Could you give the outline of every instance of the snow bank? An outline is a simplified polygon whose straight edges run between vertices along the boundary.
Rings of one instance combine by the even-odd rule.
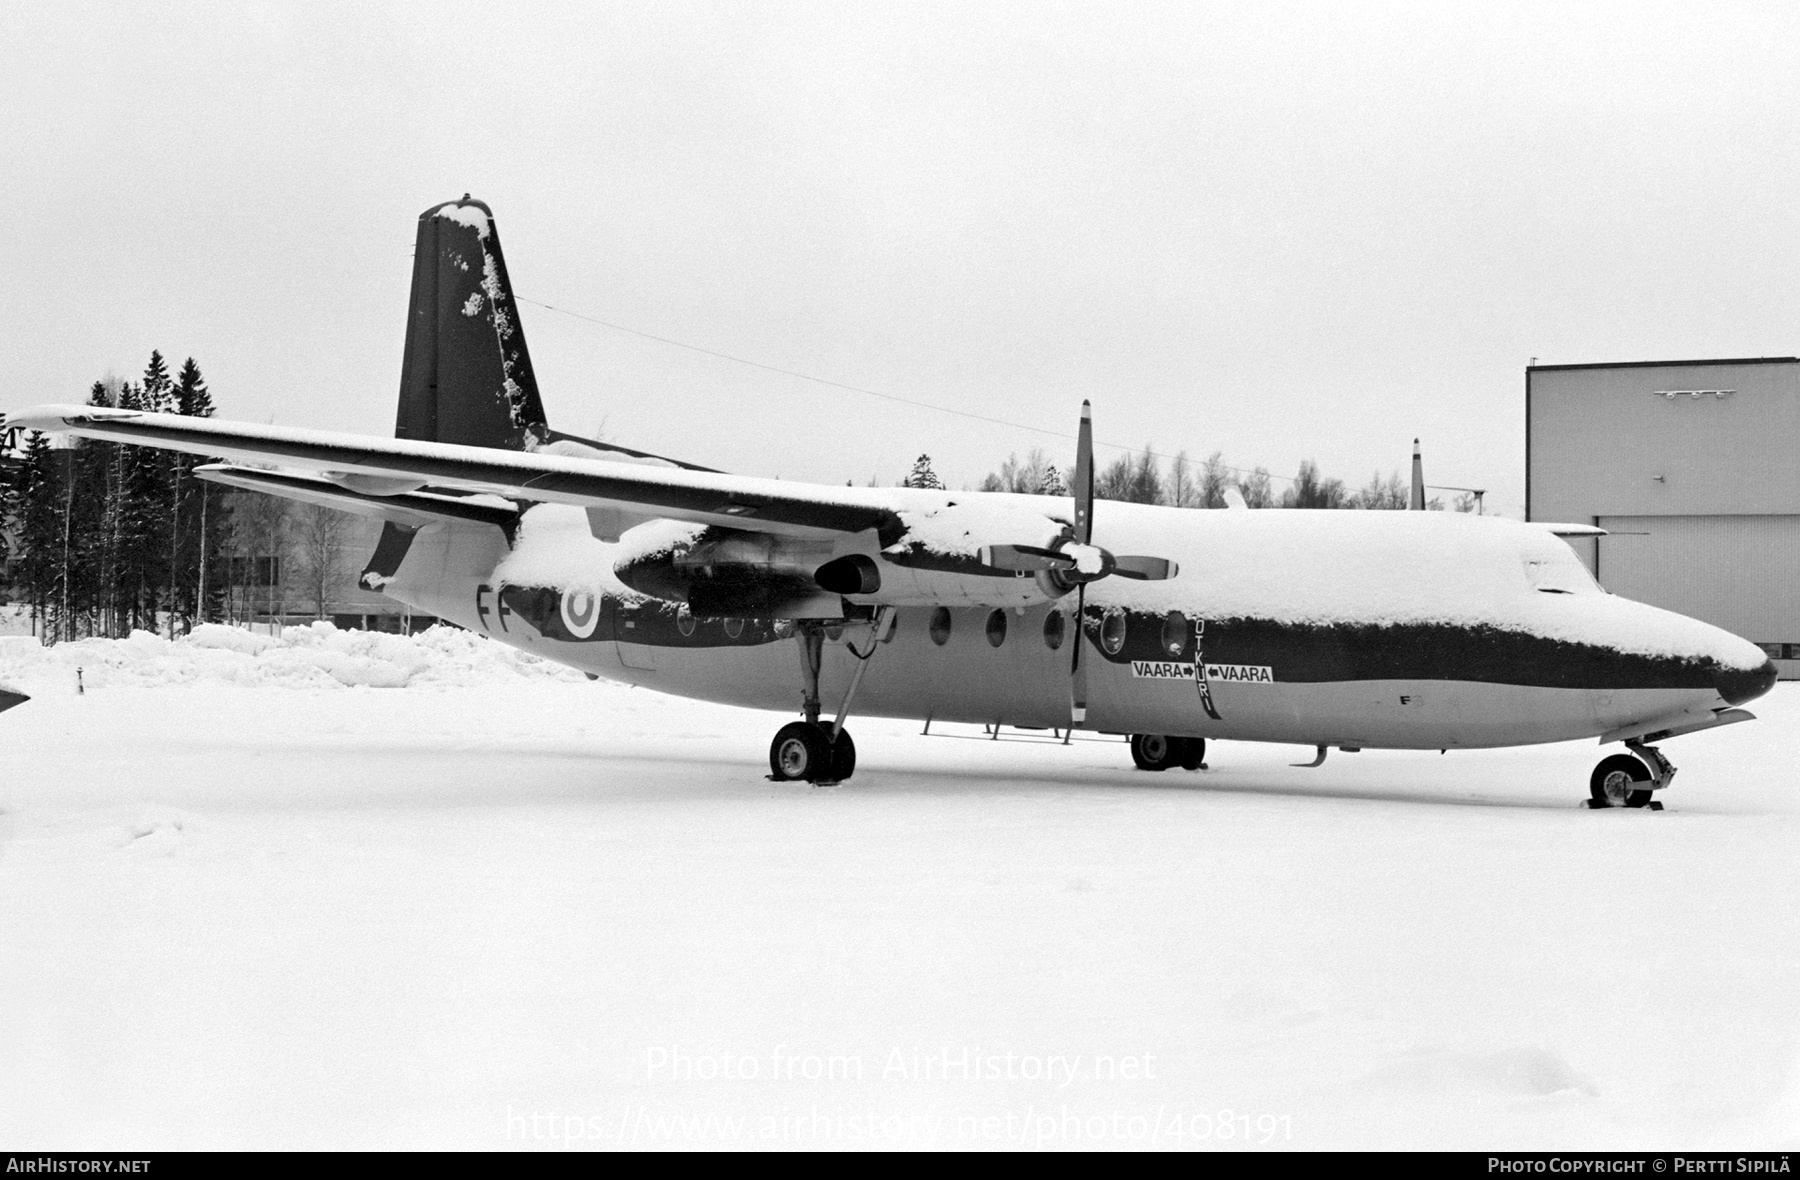
[[[115,686],[151,686],[213,681],[249,686],[402,688],[423,685],[468,686],[519,678],[581,680],[582,674],[457,628],[438,626],[413,636],[340,630],[326,621],[289,628],[276,638],[213,623],[196,627],[191,635],[172,641],[140,630],[124,640],[90,639],[44,647],[15,641],[0,645],[0,682],[20,684],[26,692],[75,688],[79,668],[82,687],[91,690]]]

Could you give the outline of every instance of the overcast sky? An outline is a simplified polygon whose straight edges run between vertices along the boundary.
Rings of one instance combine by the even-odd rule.
[[[1069,434],[1090,397],[1100,439],[1292,473],[1306,457],[1353,484],[1408,463],[1412,436],[1424,437],[1429,482],[1492,488],[1491,506],[1521,510],[1525,364],[1800,353],[1800,9],[1792,5],[1161,5],[941,4],[338,5],[296,4],[0,6],[0,151],[11,223],[0,293],[0,408],[83,398],[96,377],[138,375],[152,348],[199,361],[224,416],[391,434],[417,213],[468,191],[492,204],[519,295],[683,342],[922,402]],[[1073,452],[1066,440],[834,389],[630,336],[526,304],[521,313],[553,425],[735,471],[825,480],[899,479],[923,450],[953,486],[974,482],[1012,451]]]

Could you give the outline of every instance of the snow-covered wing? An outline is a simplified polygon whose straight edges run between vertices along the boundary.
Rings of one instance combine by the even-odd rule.
[[[906,531],[897,514],[906,489],[843,488],[610,461],[586,457],[319,431],[86,406],[49,405],[7,417],[8,427],[57,432],[204,455],[250,464],[276,464],[333,480],[393,481],[395,487],[414,488],[426,484],[534,501],[563,503],[791,536],[823,538],[874,529],[890,544]]]

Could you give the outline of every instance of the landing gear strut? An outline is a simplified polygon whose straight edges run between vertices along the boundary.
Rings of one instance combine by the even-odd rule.
[[[804,721],[793,722],[781,728],[771,743],[769,760],[771,781],[808,781],[818,784],[831,784],[850,779],[856,767],[856,745],[844,725],[853,698],[879,642],[892,622],[893,608],[883,606],[876,611],[867,653],[859,652],[847,642],[846,647],[859,661],[833,723],[820,723],[821,707],[819,680],[824,640],[824,625],[816,621],[800,622],[796,636],[802,673]]]
[[[1157,734],[1139,734],[1131,736],[1130,745],[1133,760],[1138,769],[1161,772],[1178,765],[1187,770],[1196,770],[1204,767],[1205,739],[1181,737]]]
[[[1657,749],[1632,740],[1625,743],[1634,754],[1614,754],[1602,760],[1591,775],[1589,808],[1598,809],[1615,807],[1661,809],[1661,804],[1652,801],[1652,792],[1667,787],[1677,771]]]

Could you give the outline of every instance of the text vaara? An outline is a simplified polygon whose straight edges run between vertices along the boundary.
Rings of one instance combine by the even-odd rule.
[[[1204,664],[1205,680],[1214,683],[1274,684],[1271,667],[1265,666],[1210,664]],[[1194,663],[1133,660],[1131,666],[1135,678],[1195,681],[1201,666]]]

